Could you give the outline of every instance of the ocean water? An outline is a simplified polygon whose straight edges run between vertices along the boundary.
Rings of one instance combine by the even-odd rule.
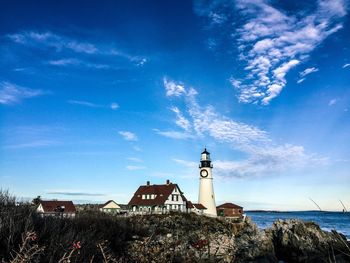
[[[338,212],[309,211],[301,212],[274,212],[264,211],[252,212],[247,211],[249,212],[245,212],[257,225],[260,228],[264,229],[272,226],[273,222],[279,219],[299,219],[303,221],[312,221],[320,225],[323,230],[328,231],[335,230],[343,234],[350,240],[350,212],[346,213]]]

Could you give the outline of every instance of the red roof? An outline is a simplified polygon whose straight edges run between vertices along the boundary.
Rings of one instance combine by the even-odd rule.
[[[165,201],[167,200],[169,196],[174,190],[177,186],[179,193],[184,201],[186,201],[186,199],[183,195],[177,184],[168,183],[170,184],[158,185],[144,185],[139,187],[132,198],[129,203],[129,205],[143,205],[147,206],[158,205],[164,205]],[[153,199],[142,199],[142,195],[152,195],[152,194],[157,196]]]
[[[201,204],[193,204],[193,206],[200,210],[203,210],[208,209],[206,207]]]
[[[194,207],[191,201],[187,201],[186,204],[186,208],[193,209],[191,208],[195,208]]]
[[[49,213],[58,212],[59,209],[62,209],[61,212],[68,213],[75,213],[76,211],[75,207],[72,201],[41,201],[40,203],[42,206],[45,213]]]
[[[235,208],[242,209],[243,207],[237,205],[232,203],[225,203],[219,206],[217,206],[218,210],[220,208]]]
[[[190,201],[187,201],[186,204],[186,208],[187,208],[191,209],[196,208],[200,210],[208,209],[206,207],[201,204],[194,204]]]

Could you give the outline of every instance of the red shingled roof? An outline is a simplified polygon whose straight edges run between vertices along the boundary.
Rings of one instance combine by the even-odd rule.
[[[195,208],[194,207],[200,210],[207,209],[206,207],[201,204],[194,204],[190,201],[187,201],[186,204],[186,208],[191,209]]]
[[[129,203],[129,205],[142,205],[146,206],[159,205],[164,205],[165,202],[168,198],[170,194],[174,191],[175,187],[177,187],[180,194],[184,201],[186,201],[186,199],[183,195],[177,184],[176,184],[168,183],[170,184],[158,185],[144,185],[139,187],[132,198]],[[153,194],[157,196],[153,199],[142,199],[142,195],[151,195]]]
[[[187,201],[186,204],[186,208],[190,209],[194,208],[194,207],[191,201]]]
[[[75,213],[76,211],[75,207],[72,201],[41,201],[40,203],[42,206],[45,213],[49,213],[58,212],[57,209],[58,207],[63,209],[64,208],[63,212],[68,213]]]
[[[193,204],[193,206],[200,210],[208,209],[206,207],[201,204]]]
[[[225,203],[219,206],[216,207],[218,208],[237,208],[242,209],[243,207],[237,205],[232,203]]]

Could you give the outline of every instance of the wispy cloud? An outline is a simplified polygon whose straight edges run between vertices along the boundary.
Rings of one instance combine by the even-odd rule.
[[[126,166],[126,169],[132,171],[141,170],[148,169],[144,166],[140,166],[128,165],[130,166]]]
[[[300,168],[313,165],[327,164],[327,159],[313,154],[307,153],[302,146],[287,144],[275,144],[267,132],[255,126],[240,122],[238,122],[219,113],[214,107],[209,105],[205,106],[197,102],[197,91],[192,88],[187,89],[183,84],[183,95],[180,97],[184,99],[187,109],[188,119],[192,128],[186,135],[193,138],[210,138],[219,143],[224,143],[233,149],[242,153],[242,156],[247,156],[245,159],[237,161],[216,161],[221,176],[226,177],[239,177],[248,176],[265,175],[269,173],[283,171],[293,168]],[[178,159],[174,159],[174,161],[187,167],[195,167],[193,162]],[[182,136],[173,136],[174,139],[178,139]],[[156,130],[160,135],[165,135]],[[176,133],[177,135],[182,133]]]
[[[58,195],[75,196],[105,196],[105,194],[99,193],[84,192],[74,191],[48,191],[47,194],[54,195]]]
[[[138,139],[135,133],[133,133],[129,131],[119,131],[118,133],[122,136],[124,140],[131,141],[137,141]]]
[[[140,158],[132,157],[128,157],[127,160],[134,162],[138,162],[139,163],[143,162]]]
[[[305,76],[315,72],[319,71],[319,69],[314,67],[310,67],[312,68],[306,68],[304,71],[300,72],[300,77],[305,77]]]
[[[67,103],[75,105],[79,105],[89,107],[95,108],[104,107],[103,105],[93,103],[86,101],[72,100],[68,100]]]
[[[185,91],[183,85],[179,83],[175,83],[174,81],[169,80],[166,78],[164,78],[163,81],[164,85],[166,89],[166,95],[170,97],[173,96],[177,96],[177,97],[185,93]]]
[[[182,140],[187,139],[194,138],[193,135],[192,135],[188,133],[176,131],[171,130],[169,131],[161,131],[157,129],[153,129],[156,133],[165,137],[171,138],[174,139],[180,139]]]
[[[23,31],[25,32],[21,32],[13,34],[9,34],[7,37],[16,43],[20,44],[31,45],[31,46],[40,44],[47,47],[54,48],[58,51],[62,51],[63,49],[67,49],[79,53],[94,54],[100,51],[98,49],[95,45],[85,42],[79,42],[73,39],[55,34],[50,32]]]
[[[175,123],[180,127],[186,131],[189,131],[191,129],[191,125],[188,119],[185,118],[179,109],[180,108],[174,107],[172,107],[171,110],[175,113],[177,118]]]
[[[56,140],[43,140],[37,139],[39,140],[35,140],[28,142],[22,143],[18,143],[6,145],[3,147],[6,149],[16,149],[33,148],[40,148],[44,147],[55,146],[60,144],[60,142]]]
[[[328,104],[330,106],[332,106],[336,104],[338,100],[336,99],[331,99]]]
[[[53,50],[58,53],[65,54],[70,54],[100,57],[118,57],[124,59],[137,66],[144,66],[148,61],[147,57],[140,56],[134,56],[127,53],[120,51],[110,43],[93,43],[86,41],[75,39],[48,31],[41,32],[37,31],[23,31],[12,34],[8,34],[7,38],[15,43],[29,47],[34,48]],[[110,65],[91,63],[88,62],[90,61],[73,58],[64,58],[60,59],[52,60],[47,63],[57,66],[66,66],[77,65],[100,69],[115,68]]]
[[[98,104],[86,101],[76,100],[69,100],[66,102],[73,105],[86,106],[84,107],[99,108],[109,108],[113,110],[117,110],[119,107],[119,105],[118,104],[114,102],[109,105],[110,106]]]
[[[342,68],[345,68],[350,67],[350,63],[346,63],[348,64],[344,64]]]
[[[113,110],[117,110],[119,108],[119,104],[114,102],[110,104],[110,108]]]
[[[57,146],[61,144],[60,136],[67,130],[62,127],[47,125],[41,125],[36,126],[15,126],[4,130],[5,137],[6,139],[3,143],[3,149],[13,149],[40,148],[48,147]]]
[[[142,152],[142,150],[139,146],[135,146],[135,144],[132,148],[136,151],[138,152]]]
[[[181,159],[173,158],[173,161],[177,163],[192,169],[198,168],[198,162],[190,161],[183,160]]]
[[[306,78],[306,76],[312,73],[320,71],[318,70],[320,69],[313,67],[309,68],[307,68],[301,72],[299,73],[299,77],[300,77],[298,81],[296,82],[299,84],[303,82]]]
[[[119,69],[112,66],[105,64],[90,63],[86,61],[81,60],[72,58],[65,58],[67,59],[52,60],[48,61],[48,64],[54,66],[62,66],[60,67],[67,66],[79,66],[88,68],[99,69]]]
[[[8,82],[2,81],[4,82],[0,82],[0,104],[9,105],[20,103],[22,100],[26,99],[40,96],[46,94],[44,91],[36,89],[37,90],[24,87]]]
[[[230,30],[223,31],[231,35],[235,44],[238,48],[239,58],[245,66],[247,76],[238,78],[234,76],[231,80],[232,85],[238,92],[239,101],[245,103],[259,103],[265,105],[269,104],[271,100],[278,96],[287,83],[286,74],[309,57],[312,51],[329,36],[342,28],[342,19],[346,14],[346,4],[344,0],[321,0],[317,2],[317,7],[313,12],[306,15],[305,9],[292,15],[274,7],[270,2],[263,0],[236,0],[233,5],[230,1],[214,1],[209,4],[201,4],[196,6],[197,14],[207,18],[211,27],[215,26],[215,30],[223,25]],[[242,23],[237,24],[235,14],[242,18]]]

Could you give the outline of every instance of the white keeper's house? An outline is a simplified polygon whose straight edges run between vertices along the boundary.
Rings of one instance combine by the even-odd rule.
[[[134,194],[128,205],[130,206],[132,212],[137,213],[165,213],[171,211],[187,212],[186,203],[186,199],[182,192],[177,184],[173,184],[167,179],[166,184],[158,185],[151,185],[149,181],[147,181],[147,184],[140,186]]]

